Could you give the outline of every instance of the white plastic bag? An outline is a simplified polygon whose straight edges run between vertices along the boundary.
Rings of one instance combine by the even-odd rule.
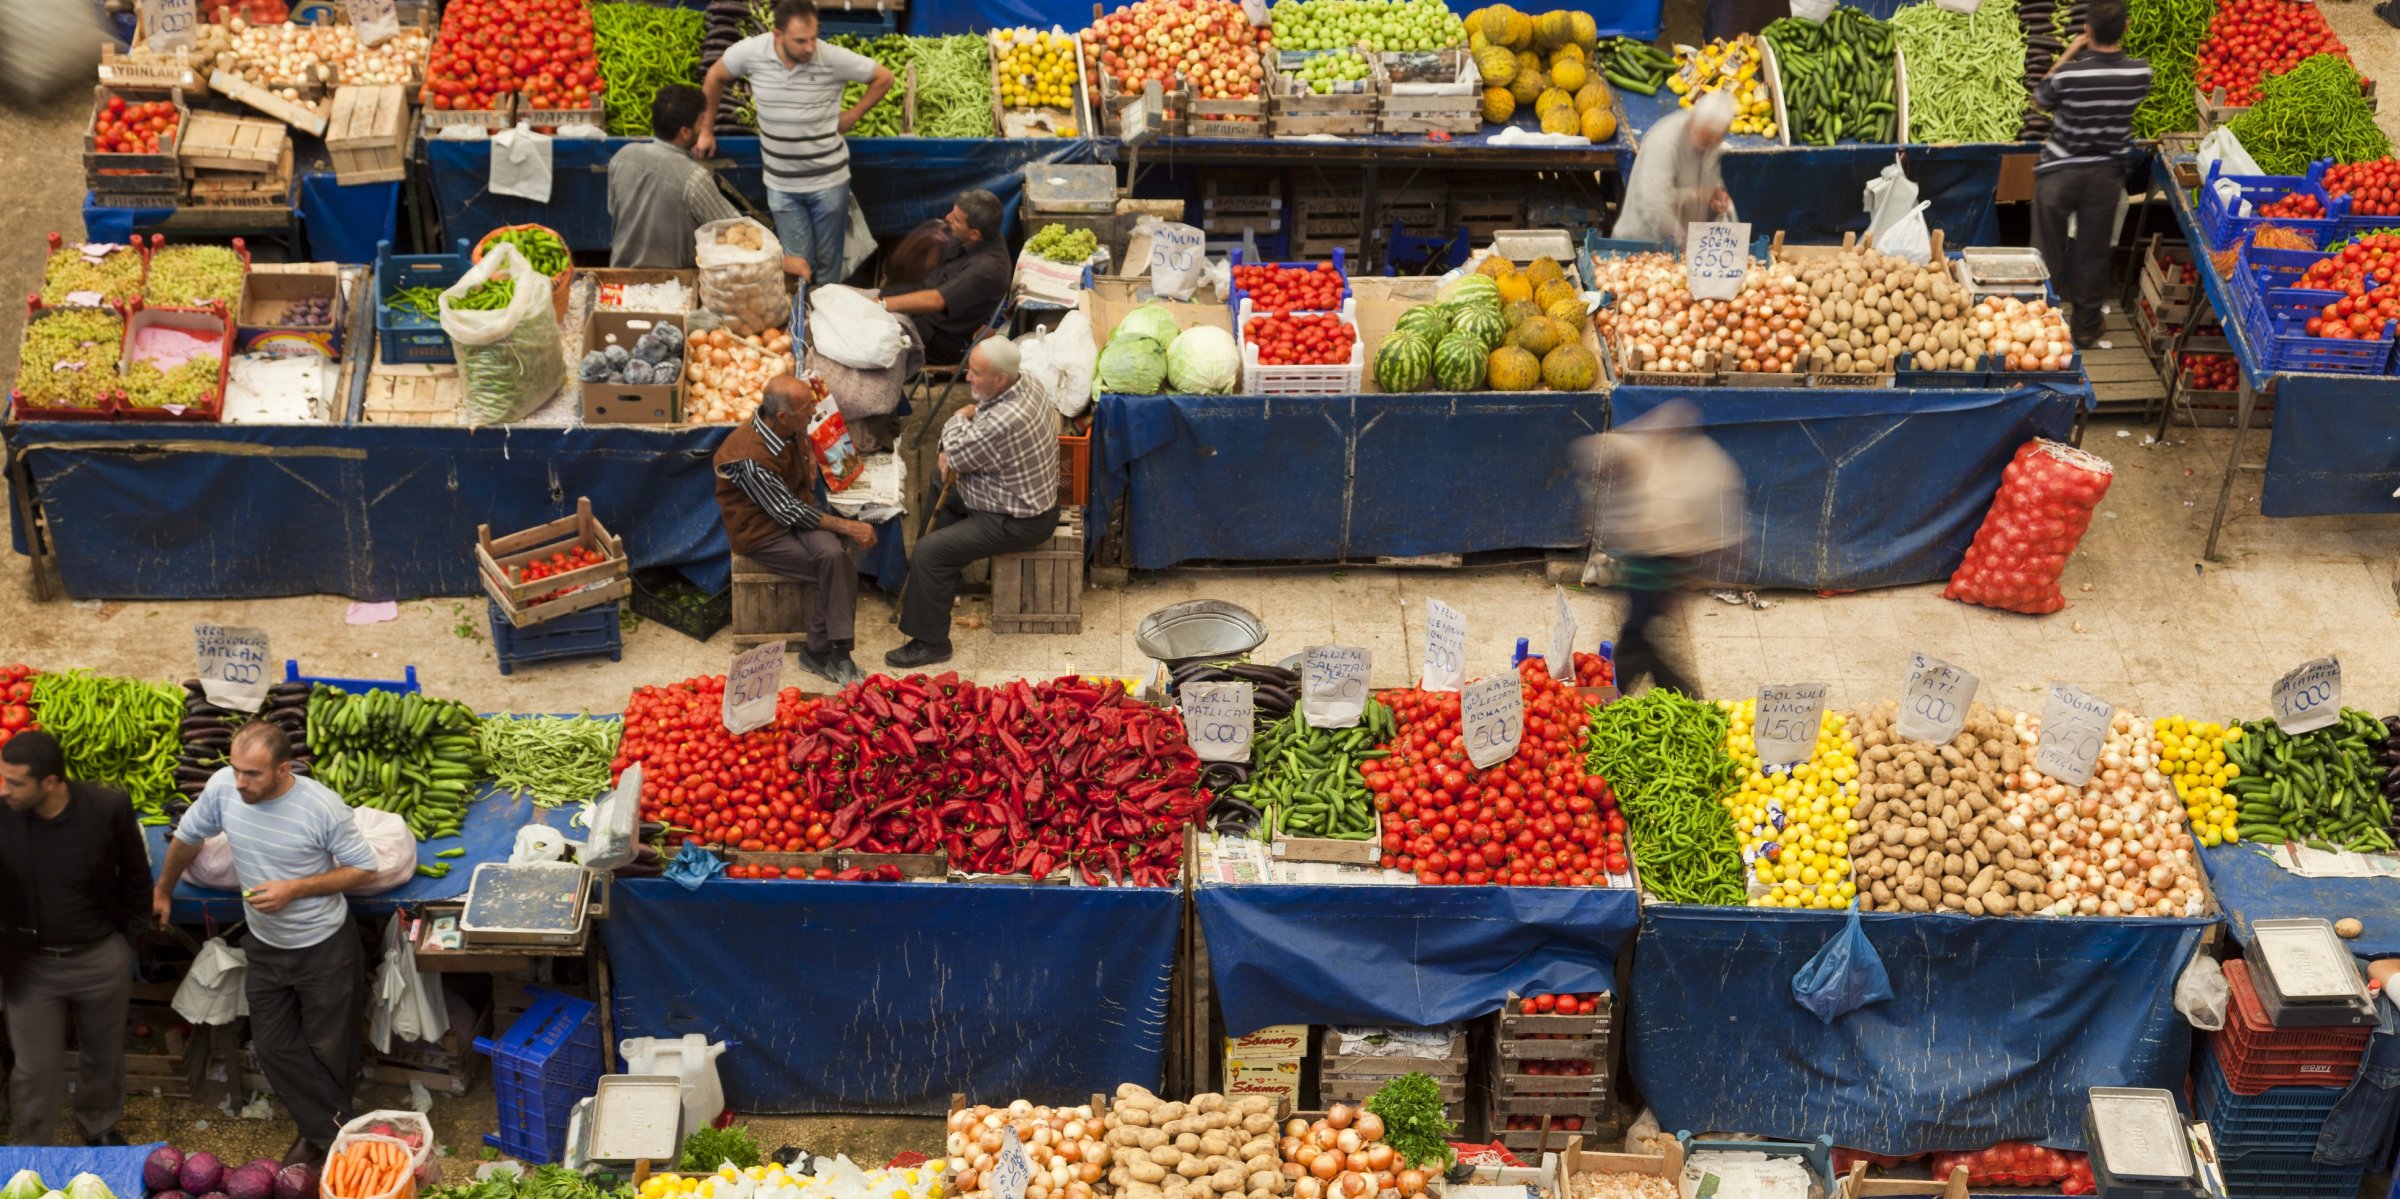
[[[448,1031],[448,1013],[438,979],[430,979],[419,972],[404,918],[396,915],[387,921],[384,958],[377,972],[369,1039],[379,1052],[389,1053],[393,1038],[424,1043],[436,1042]]]
[[[412,879],[418,863],[417,844],[403,816],[374,809],[352,809],[353,820],[376,854],[377,865],[370,880],[348,893],[356,895],[373,895],[392,890]],[[184,877],[197,886],[236,891],[240,885],[227,835],[220,833],[207,838]]]
[[[818,352],[846,365],[861,369],[878,370],[890,367],[899,359],[905,339],[901,320],[859,290],[841,285],[813,287],[807,319],[810,345]]]
[[[523,198],[544,204],[550,201],[553,172],[553,137],[535,132],[524,124],[493,135],[489,165],[489,191],[494,194]]]
[[[379,1110],[356,1117],[341,1128],[328,1152],[326,1175],[333,1174],[332,1163],[340,1160],[351,1146],[364,1142],[385,1142],[397,1146],[408,1159],[409,1169],[397,1184],[373,1194],[339,1194],[327,1178],[320,1179],[320,1199],[408,1199],[425,1186],[438,1185],[441,1176],[434,1160],[435,1139],[430,1123],[424,1115],[415,1111]]]
[[[215,1025],[228,1024],[248,1014],[245,984],[246,976],[246,955],[217,936],[207,941],[197,955],[171,1002],[176,1012],[194,1025]]]
[[[509,860],[510,864],[521,864],[565,861],[574,845],[558,831],[542,824],[527,824],[519,828],[515,836]]]
[[[563,342],[553,304],[552,280],[532,268],[515,246],[504,242],[493,245],[481,260],[439,297],[440,323],[454,345],[466,411],[474,425],[510,423],[530,414],[558,392],[566,378]],[[488,279],[504,275],[515,283],[509,305],[497,310],[472,310],[453,306]]]
[[[704,1034],[690,1033],[675,1039],[642,1037],[620,1040],[620,1053],[627,1064],[627,1074],[672,1075],[680,1079],[684,1133],[711,1125],[726,1104],[716,1062],[726,1049],[724,1042],[711,1042]]]
[[[841,279],[846,279],[854,275],[876,251],[878,246],[854,188],[850,193],[848,226],[845,236]],[[841,280],[825,280],[827,284],[837,283]]]
[[[1885,244],[1884,231],[1905,220],[1919,200],[1919,186],[1907,176],[1901,163],[1895,159],[1864,186],[1862,205],[1869,217],[1867,236],[1873,241],[1875,250],[1890,253]]]
[[[1928,263],[1931,257],[1930,233],[1923,215],[1931,201],[1921,201],[1908,211],[1901,219],[1885,228],[1876,237],[1874,247],[1877,251],[1920,265]]]
[[[2221,175],[2256,176],[2264,174],[2229,126],[2219,126],[2201,139],[2196,150],[2196,165],[2201,178],[2207,179],[2212,165],[2222,164]]]
[[[2216,1032],[2224,1027],[2231,998],[2230,988],[2218,961],[2204,953],[2197,953],[2181,974],[2175,987],[2174,1000],[2177,1009],[2194,1028]]]
[[[788,321],[790,308],[782,264],[783,250],[772,229],[748,218],[733,218],[704,224],[695,234],[695,256],[701,305],[721,318],[725,327],[740,335],[755,336]]]
[[[1037,332],[1019,343],[1022,377],[1043,388],[1062,417],[1074,418],[1092,406],[1094,368],[1098,351],[1088,316],[1080,309],[1068,313],[1054,328]]]

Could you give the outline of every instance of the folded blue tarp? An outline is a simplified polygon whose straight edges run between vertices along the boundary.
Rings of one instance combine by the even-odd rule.
[[[2230,936],[2247,944],[2257,921],[2274,919],[2355,917],[2363,924],[2363,933],[2344,946],[2362,960],[2400,954],[2400,889],[2384,878],[2305,878],[2280,868],[2266,858],[2257,844],[2247,842],[2202,850],[2201,855],[2213,891],[2225,915]]]
[[[1257,884],[1204,887],[1196,896],[1211,972],[1229,1034],[1241,1035],[1273,1023],[1365,1023],[1422,1027],[1470,1019],[1498,1011],[1511,993],[1613,990],[1617,952],[1636,925],[1638,900],[1630,889],[1495,887],[1315,886]]]
[[[62,1189],[76,1174],[88,1172],[99,1176],[118,1199],[137,1199],[146,1193],[142,1178],[142,1166],[150,1154],[166,1142],[155,1142],[121,1147],[83,1147],[15,1145],[0,1145],[0,1183],[15,1176],[19,1170],[33,1169],[51,1189]]]
[[[2388,375],[2279,375],[2274,391],[2271,437],[2260,501],[2261,514],[2272,517],[2400,513],[2400,426],[2400,380]]]
[[[617,1035],[676,1037],[692,1032],[740,1042],[719,1061],[730,1106],[744,1112],[942,1114],[954,1092],[1075,1104],[1126,1081],[1156,1087],[1162,1072],[1169,982],[1180,929],[1183,895],[1169,889],[953,884],[715,881],[689,891],[671,880],[620,881],[603,932],[612,967]]]
[[[421,866],[441,861],[452,868],[444,878],[416,876],[392,890],[373,895],[350,897],[352,911],[379,915],[405,905],[460,898],[468,891],[476,864],[508,860],[518,828],[531,823],[549,824],[576,841],[584,834],[564,827],[572,809],[546,811],[487,784],[469,809],[458,836],[420,842],[417,859]],[[187,880],[179,882],[175,890],[174,920],[182,924],[196,924],[208,919],[229,923],[246,919],[246,909],[238,892],[200,887]],[[154,866],[165,858],[169,830],[164,826],[144,828]],[[438,859],[439,851],[463,847],[467,853],[456,859]]]
[[[1962,915],[1868,914],[1862,922],[1888,973],[1895,998],[1843,1016],[1829,1028],[1792,998],[1791,979],[1845,923],[1844,913],[1653,904],[1644,910],[1634,957],[1630,1057],[1633,1079],[1666,1129],[1736,1129],[1795,1140],[1830,1134],[1835,1144],[1890,1156],[1980,1148],[2014,1138],[2080,1150],[2087,1087],[2180,1087],[2189,1067],[2190,1029],[2172,1004],[2173,985],[2214,918],[1972,918]]]

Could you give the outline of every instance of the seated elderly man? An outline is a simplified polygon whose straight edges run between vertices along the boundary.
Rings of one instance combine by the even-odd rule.
[[[899,626],[910,640],[884,658],[895,669],[917,669],[947,660],[952,654],[949,633],[952,607],[965,565],[977,559],[1033,549],[1050,538],[1059,521],[1057,416],[1033,389],[1019,385],[1018,347],[1005,338],[993,337],[976,344],[968,359],[966,376],[973,400],[952,416],[940,434],[940,470],[954,481],[930,533],[919,541],[912,555]]]
[[[812,582],[815,590],[800,665],[811,672],[843,686],[866,677],[852,659],[858,574],[842,540],[870,550],[877,539],[872,525],[819,510],[801,496],[814,498],[817,463],[805,432],[814,397],[796,378],[786,374],[770,381],[751,421],[733,428],[715,455],[716,495],[733,553],[750,557],[775,573]]]

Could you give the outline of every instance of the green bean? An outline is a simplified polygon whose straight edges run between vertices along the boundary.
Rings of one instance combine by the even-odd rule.
[[[494,233],[484,242],[482,252],[488,254],[491,248],[503,243],[515,246],[537,272],[554,279],[572,264],[565,243],[555,233],[537,227],[515,227]]]
[[[65,752],[68,778],[121,788],[129,795],[144,825],[168,824],[167,802],[176,795],[174,773],[182,745],[179,728],[184,709],[184,691],[176,686],[94,675],[78,670],[64,673],[44,673],[34,678],[33,706],[41,727],[56,736]]]
[[[1727,717],[1716,706],[1660,688],[1636,698],[1621,699],[1597,710],[1589,728],[1587,769],[1607,779],[1627,822],[1627,838],[1643,889],[1661,901],[1736,906],[1748,902],[1738,838],[1721,798],[1739,782],[1743,771],[1724,750]]]
[[[666,7],[635,3],[601,3],[591,7],[596,58],[609,93],[607,132],[618,136],[652,135],[651,106],[659,89],[670,84],[697,84],[700,80],[700,52],[706,17],[697,9]]]
[[[904,80],[912,63],[916,65],[916,135],[931,137],[958,138],[988,138],[995,135],[991,109],[989,43],[982,35],[963,34],[937,37],[835,35],[830,41],[874,59]],[[911,131],[902,128],[902,84],[898,84],[850,130],[850,137],[897,136]],[[865,84],[846,84],[842,103],[847,108],[864,96]]]
[[[622,729],[622,721],[584,716],[570,717],[530,716],[485,720],[478,731],[481,749],[490,760],[494,785],[530,797],[536,806],[547,807],[590,800],[609,790],[612,763]]]
[[[2339,162],[2370,161],[2390,154],[2391,144],[2376,122],[2376,115],[2363,96],[2358,72],[2344,59],[2334,54],[2319,54],[2306,59],[2287,72],[2261,81],[2257,102],[2229,125],[2262,170],[2274,175],[2301,175],[2314,159],[2330,157]]]
[[[1929,143],[2009,142],[2016,138],[2026,109],[2025,44],[2017,21],[2015,0],[1984,0],[1973,14],[1957,14],[1930,2],[1903,7],[1890,21],[1907,64],[1911,142]]]

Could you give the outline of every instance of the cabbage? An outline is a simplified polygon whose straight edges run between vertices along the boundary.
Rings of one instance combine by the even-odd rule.
[[[49,1189],[37,1172],[28,1168],[17,1172],[4,1189],[0,1189],[0,1199],[40,1199]]]
[[[1187,394],[1224,394],[1233,392],[1241,381],[1241,355],[1234,338],[1225,329],[1204,325],[1186,331],[1170,345],[1166,357],[1168,378],[1175,392]]]
[[[1111,338],[1109,345],[1099,354],[1096,370],[1096,381],[1103,392],[1126,394],[1156,394],[1159,390],[1166,373],[1166,355],[1159,342],[1147,337],[1127,337],[1120,334]]]
[[[1174,316],[1162,305],[1154,303],[1137,308],[1122,320],[1111,335],[1111,344],[1132,337],[1145,337],[1157,343],[1162,349],[1170,346],[1176,339],[1180,330]]]
[[[70,1199],[116,1199],[104,1180],[97,1175],[86,1172],[75,1175],[64,1189],[64,1194]]]

